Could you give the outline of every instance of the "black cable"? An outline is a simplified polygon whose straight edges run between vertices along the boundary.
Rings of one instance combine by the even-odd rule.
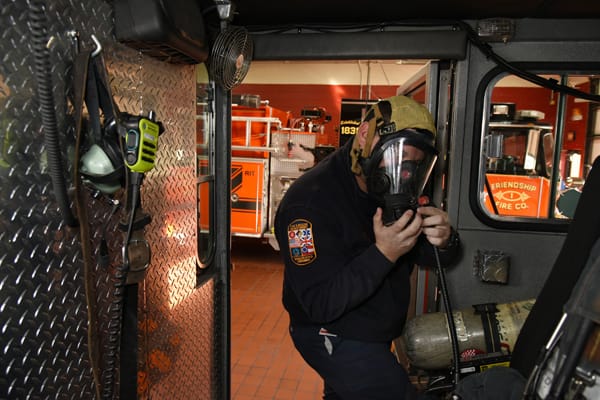
[[[127,197],[128,208],[130,211],[127,229],[122,249],[122,253],[125,276],[123,283],[123,288],[121,309],[120,346],[120,398],[134,398],[137,394],[137,310],[138,288],[137,284],[126,285],[126,277],[130,270],[130,263],[128,251],[134,227],[136,215],[140,199],[140,190],[143,174],[136,172],[130,172],[131,175],[129,179],[130,191]],[[131,374],[128,379],[124,379],[127,373]],[[123,358],[124,354],[128,357]]]
[[[575,97],[585,99],[594,102],[600,102],[600,95],[588,93],[582,91],[560,83],[554,79],[547,79],[535,74],[517,67],[513,65],[500,56],[496,54],[488,43],[481,40],[473,28],[467,23],[459,20],[458,25],[467,32],[468,39],[488,58],[492,60],[498,65],[507,71],[523,79],[549,89],[571,95]]]
[[[593,102],[600,102],[600,95],[592,94],[564,85],[553,79],[547,79],[535,74],[517,67],[495,53],[488,43],[480,39],[474,29],[466,22],[459,20],[437,20],[402,21],[391,21],[383,23],[363,24],[338,24],[334,25],[312,24],[255,25],[246,27],[254,35],[283,33],[295,31],[300,34],[304,30],[308,30],[323,33],[350,32],[382,32],[391,27],[455,27],[465,31],[469,40],[488,58],[507,71],[521,78],[546,88],[571,95],[578,98],[586,99]]]
[[[107,352],[105,364],[105,368],[102,375],[103,385],[103,389],[102,396],[104,400],[113,400],[114,396],[115,388],[117,365],[116,365],[120,355],[121,333],[122,329],[122,319],[125,297],[125,289],[128,266],[126,257],[122,255],[122,262],[115,268],[113,291],[113,296],[109,310],[109,323],[107,337]],[[122,140],[119,140],[120,153],[123,158]],[[126,209],[130,209],[127,206],[130,197],[128,193],[125,205]],[[126,235],[123,247],[128,243],[129,239]],[[129,175],[126,174],[127,185],[129,182]],[[130,226],[134,216],[130,215]],[[126,253],[126,248],[122,250]]]
[[[129,270],[128,245],[131,239],[135,218],[135,212],[139,199],[141,180],[144,174],[136,173],[132,173],[133,177],[129,177],[129,185],[130,190],[127,196],[127,205],[126,207],[129,211],[129,219],[127,223],[127,228],[122,248],[122,262],[116,267],[113,295],[113,299],[111,303],[108,336],[108,355],[106,363],[107,365],[103,374],[103,398],[107,400],[112,400],[114,392],[116,376],[116,365],[120,355],[121,349],[123,312],[125,301],[125,290],[127,274]]]
[[[384,31],[390,27],[406,27],[411,28],[428,27],[433,28],[442,26],[451,27],[457,24],[455,20],[442,20],[433,19],[429,20],[422,20],[392,21],[380,23],[370,23],[358,24],[354,23],[322,24],[317,23],[313,24],[308,23],[300,24],[259,25],[247,26],[247,29],[254,34],[263,34],[282,33],[294,31],[300,33],[304,30],[316,31],[322,33],[359,32],[377,32]]]
[[[124,263],[120,263],[117,267],[115,273],[113,291],[113,298],[110,305],[109,312],[109,319],[106,364],[102,374],[103,388],[102,394],[104,400],[112,400],[113,397],[116,373],[116,366],[120,351],[121,327],[121,322],[124,298],[124,291],[126,279],[127,267]]]
[[[33,38],[34,61],[36,74],[38,99],[40,104],[41,110],[42,125],[47,153],[49,172],[53,187],[53,192],[66,224],[71,227],[77,227],[79,224],[70,207],[70,201],[68,197],[66,180],[63,171],[63,164],[61,154],[61,148],[58,138],[57,120],[55,110],[52,79],[50,74],[51,68],[49,52],[47,47],[48,39],[47,26],[46,5],[43,0],[31,0],[30,9],[31,30]]]
[[[495,214],[495,215],[499,215],[499,211],[498,211],[495,199],[488,179],[486,174],[485,181],[485,185],[489,200]]]
[[[452,313],[452,308],[446,283],[445,274],[444,269],[441,264],[439,255],[439,251],[437,247],[433,246],[440,286],[441,293],[445,308],[445,311],[449,328],[453,357],[453,376],[454,374],[453,383],[455,388],[460,378],[459,360],[460,360],[458,341],[454,319]]]

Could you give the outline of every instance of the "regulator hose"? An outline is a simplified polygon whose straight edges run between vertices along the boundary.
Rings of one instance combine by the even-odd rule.
[[[44,0],[31,0],[29,9],[34,57],[37,85],[37,92],[41,110],[42,124],[47,152],[49,171],[55,197],[66,224],[71,227],[78,227],[78,222],[70,207],[70,203],[67,193],[66,179],[63,173],[63,166],[58,135],[57,121],[54,104],[50,57],[47,45],[48,41],[46,5]]]
[[[442,296],[445,308],[452,348],[453,358],[453,386],[456,387],[460,378],[459,362],[460,358],[459,352],[458,339],[454,319],[452,313],[452,308],[447,288],[444,269],[441,264],[439,256],[439,251],[437,247],[433,246],[435,255],[440,286]]]
[[[123,262],[118,264],[115,269],[113,285],[113,296],[109,310],[109,319],[107,344],[106,349],[107,353],[105,359],[105,368],[102,373],[102,399],[107,400],[113,400],[115,392],[115,384],[117,381],[118,365],[117,364],[120,360],[120,355],[121,351],[120,347],[122,331],[122,317],[124,305],[124,296],[128,266],[125,256],[123,256]],[[130,239],[130,231],[128,230],[123,248],[125,253],[126,245]]]

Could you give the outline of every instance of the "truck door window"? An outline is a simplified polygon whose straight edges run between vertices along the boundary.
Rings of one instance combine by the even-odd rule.
[[[482,127],[479,184],[481,209],[492,219],[513,221],[542,220],[562,220],[572,218],[583,185],[594,155],[593,142],[588,139],[594,136],[592,122],[594,112],[589,102],[535,85],[512,75],[504,75],[492,82],[488,87]],[[567,74],[545,75],[588,93],[592,85],[597,85],[594,75]]]
[[[214,206],[213,202],[214,180],[214,162],[213,158],[214,150],[214,119],[212,101],[212,92],[205,66],[203,64],[198,66],[198,73],[196,93],[196,146],[197,168],[197,215],[198,257],[200,269],[208,265],[213,253],[213,236]]]

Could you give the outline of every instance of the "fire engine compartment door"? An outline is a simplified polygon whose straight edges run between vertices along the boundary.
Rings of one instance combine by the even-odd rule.
[[[245,158],[233,157],[231,165],[231,234],[239,236],[260,237],[267,227],[268,209],[268,180],[269,172],[268,159],[256,158]]]
[[[547,217],[549,205],[541,201],[554,184],[536,174],[528,173],[520,175],[499,176],[495,170],[482,168],[486,163],[483,142],[486,133],[497,130],[489,116],[492,102],[515,102],[517,110],[535,109],[533,101],[522,96],[531,89],[520,89],[514,85],[504,85],[504,93],[514,93],[501,99],[493,96],[500,80],[507,73],[476,48],[471,48],[466,60],[457,62],[454,79],[450,161],[448,167],[447,194],[447,208],[450,218],[460,234],[462,245],[462,257],[447,270],[446,276],[452,307],[458,309],[487,302],[505,303],[530,298],[536,298],[551,270],[564,241],[568,221]],[[594,73],[597,64],[598,34],[597,24],[578,21],[561,21],[561,39],[548,40],[557,30],[557,25],[551,21],[537,20],[533,21],[517,21],[515,38],[506,44],[493,44],[494,49],[506,60],[530,71],[541,74],[576,74],[575,70],[568,65],[577,65],[577,71],[586,74]],[[487,266],[481,264],[482,255],[500,255],[506,279],[488,280],[483,271]],[[489,194],[484,184],[486,175],[498,209],[498,216],[483,202]],[[526,141],[522,146],[527,150],[521,154],[526,158],[532,150]],[[558,115],[558,102],[546,117]],[[556,136],[560,125],[552,122]],[[549,104],[544,95],[540,97],[542,104]],[[580,41],[585,34],[590,40]],[[565,124],[572,122],[566,115]],[[533,171],[523,163],[523,169]]]
[[[424,105],[430,110],[437,123],[436,146],[440,154],[446,154],[448,150],[448,136],[450,99],[446,93],[451,93],[452,79],[452,67],[436,61],[430,61],[403,85],[397,93],[410,97]],[[437,303],[434,290],[436,277],[430,266],[419,266],[415,271],[416,276],[413,276],[412,288],[411,292],[415,310],[408,313],[411,318],[413,311],[417,315],[427,312],[436,311]],[[431,190],[425,189],[432,203],[439,206],[445,203],[445,190],[441,182],[444,182],[447,168],[447,157],[439,157],[436,164],[428,186]]]

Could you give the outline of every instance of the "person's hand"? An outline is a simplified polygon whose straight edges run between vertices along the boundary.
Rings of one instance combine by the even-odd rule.
[[[375,244],[381,253],[392,262],[396,262],[398,258],[407,253],[413,248],[416,243],[419,236],[422,232],[423,219],[419,214],[412,210],[407,211],[397,220],[391,225],[385,226],[382,221],[382,209],[378,208],[373,218],[373,225],[375,237]]]
[[[439,248],[444,248],[447,246],[451,233],[451,226],[446,212],[435,207],[429,206],[425,206],[417,208],[417,214],[422,217],[422,230],[430,243]]]

